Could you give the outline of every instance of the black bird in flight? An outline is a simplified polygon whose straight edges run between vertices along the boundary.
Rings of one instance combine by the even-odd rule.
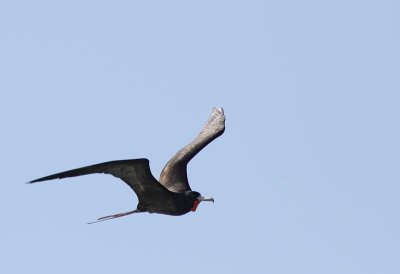
[[[215,202],[213,198],[204,197],[198,192],[192,191],[189,185],[187,174],[187,165],[192,158],[213,140],[222,135],[225,129],[225,118],[223,108],[214,108],[207,122],[197,137],[190,143],[177,152],[168,162],[163,169],[161,173],[159,182],[154,178],[151,172],[148,159],[136,159],[111,161],[79,168],[47,176],[28,182],[30,184],[43,181],[99,173],[110,174],[120,179],[130,186],[138,197],[138,204],[136,209],[132,211],[107,216],[99,218],[93,223],[113,219],[135,213],[145,212],[179,216],[195,210],[201,201],[210,201]]]

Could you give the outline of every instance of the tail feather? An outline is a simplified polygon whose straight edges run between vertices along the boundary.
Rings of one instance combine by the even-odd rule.
[[[87,223],[90,224],[96,223],[113,219],[129,215],[135,213],[137,213],[144,212],[137,209],[132,211],[121,213],[115,214],[102,217],[99,218],[95,221]]]

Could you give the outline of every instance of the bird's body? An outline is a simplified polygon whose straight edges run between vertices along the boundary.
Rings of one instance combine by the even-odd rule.
[[[110,174],[120,179],[129,185],[138,197],[138,204],[136,210],[131,211],[124,213],[116,214],[99,218],[98,221],[102,221],[128,215],[134,213],[144,212],[155,213],[177,216],[185,214],[191,211],[195,211],[198,205],[202,201],[214,201],[213,198],[208,198],[201,196],[197,191],[192,191],[189,185],[187,175],[187,164],[194,156],[208,144],[223,133],[225,129],[225,117],[222,108],[214,110],[200,134],[189,144],[176,153],[168,162],[161,173],[159,183],[154,177],[151,172],[148,159],[119,160],[107,162],[88,166],[54,174],[27,182],[32,183],[56,179],[60,179],[98,173]]]

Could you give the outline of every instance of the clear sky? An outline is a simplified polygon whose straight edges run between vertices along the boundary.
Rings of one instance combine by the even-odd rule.
[[[400,79],[400,1],[370,1],[231,1],[1,1],[0,6],[0,147],[1,154],[0,203],[1,212],[0,243],[0,273],[70,274],[75,273],[240,273],[309,274],[400,273],[400,155]],[[192,188],[215,199],[215,204],[202,203],[196,212],[177,217],[149,214],[140,214],[92,225],[85,224],[101,216],[136,209],[137,197],[125,184],[110,176],[94,175],[33,185],[23,184],[30,180],[64,170],[111,160],[147,157],[156,178],[170,157],[198,134],[214,106],[224,106],[227,119],[225,134],[208,146],[189,164],[189,175]]]

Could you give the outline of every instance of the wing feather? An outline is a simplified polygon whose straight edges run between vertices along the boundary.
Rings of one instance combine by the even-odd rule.
[[[225,129],[225,116],[222,108],[214,108],[208,120],[199,134],[194,140],[176,153],[168,162],[162,171],[160,177],[160,183],[169,190],[173,192],[182,192],[191,190],[187,176],[187,165],[191,159],[212,141],[224,133]]]
[[[169,191],[158,182],[154,177],[151,172],[148,159],[134,159],[130,160],[120,160],[101,163],[58,173],[33,180],[29,182],[30,184],[49,180],[66,178],[98,173],[109,174],[120,179],[129,185],[137,195],[140,202],[147,197],[153,197],[166,198],[170,197]]]

